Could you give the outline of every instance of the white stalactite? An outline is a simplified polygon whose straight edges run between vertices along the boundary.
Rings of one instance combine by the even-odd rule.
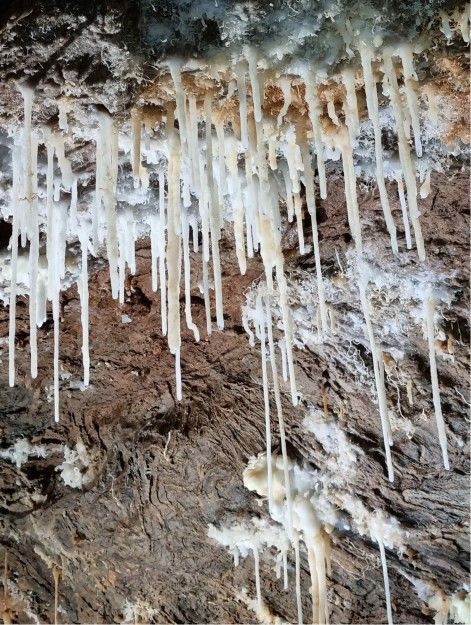
[[[266,453],[267,459],[267,479],[268,501],[269,511],[271,512],[273,508],[273,480],[272,476],[271,431],[271,421],[269,397],[268,377],[267,368],[266,339],[266,319],[265,310],[261,295],[257,299],[258,334],[259,334],[261,354],[262,376],[265,422]]]
[[[393,625],[390,590],[388,572],[384,544],[380,538],[376,538],[379,548],[380,552],[380,556],[382,568],[384,588],[385,593],[387,614],[388,625]]]
[[[259,611],[261,612],[263,608],[263,602],[261,592],[260,570],[259,555],[258,547],[254,546],[253,548],[254,564],[254,568],[256,591],[258,607]]]
[[[206,125],[206,176],[208,192],[209,206],[210,240],[211,238],[211,252],[213,264],[213,274],[215,290],[216,310],[216,318],[217,326],[221,331],[224,327],[223,307],[222,294],[222,284],[220,260],[219,245],[219,225],[220,221],[219,206],[214,189],[212,139],[212,126],[211,95],[205,97],[204,105]]]
[[[445,425],[442,413],[439,387],[436,360],[434,326],[434,322],[435,302],[433,294],[428,294],[425,301],[425,315],[429,353],[430,373],[431,377],[433,400],[434,408],[439,440],[445,469],[449,470],[450,467],[449,462],[447,444],[447,439]]]
[[[406,200],[404,190],[403,180],[402,173],[397,173],[396,180],[398,189],[398,193],[402,214],[407,249],[412,249],[412,243],[410,226]]]
[[[81,275],[79,285],[79,293],[81,308],[82,344],[83,378],[83,383],[85,387],[89,385],[90,375],[89,340],[89,302],[88,279],[88,252],[89,236],[88,229],[83,223],[79,230],[79,237],[81,248]]]
[[[324,155],[324,148],[322,138],[320,122],[321,109],[317,95],[316,88],[316,78],[315,71],[311,68],[306,71],[304,75],[306,94],[305,96],[308,107],[309,117],[311,123],[317,159],[317,164],[319,179],[320,195],[322,199],[326,199],[327,191]]]
[[[369,116],[373,124],[375,147],[376,177],[382,207],[386,224],[391,240],[391,246],[394,253],[398,253],[396,230],[389,203],[387,191],[385,186],[381,130],[379,119],[377,88],[372,69],[372,63],[374,59],[374,51],[370,46],[363,42],[361,42],[359,47],[363,71],[366,100]]]
[[[30,349],[31,359],[30,368],[32,378],[36,378],[38,371],[37,336],[37,315],[38,293],[38,273],[39,251],[39,233],[38,210],[37,166],[38,145],[36,140],[30,138],[31,142],[31,168],[27,175],[31,180],[31,197],[29,198],[30,224],[29,276],[29,312],[30,334]]]
[[[415,86],[418,79],[414,68],[413,55],[413,51],[411,45],[404,44],[399,47],[398,52],[403,66],[404,92],[406,96],[408,111],[410,115],[416,153],[418,157],[422,157],[422,151],[421,136],[419,114],[419,104]]]
[[[267,331],[272,378],[275,401],[277,411],[278,423],[283,462],[284,484],[287,508],[287,521],[288,535],[291,540],[293,533],[293,519],[292,502],[289,469],[289,463],[286,442],[285,426],[281,400],[281,397],[275,353],[272,324],[272,314],[268,297],[265,302],[265,312],[267,324]]]
[[[9,308],[9,384],[12,388],[15,383],[15,349],[16,327],[16,304],[17,282],[18,256],[18,244],[20,213],[21,209],[20,198],[21,190],[19,187],[18,182],[20,175],[20,147],[15,136],[15,142],[13,148],[13,161],[12,165],[13,173],[12,206],[12,233],[10,241],[11,251],[11,272],[10,285]]]
[[[257,67],[258,63],[257,55],[255,49],[249,46],[244,46],[244,54],[248,64],[249,74],[252,90],[252,99],[254,111],[254,118],[257,123],[262,122],[262,108],[263,94]]]
[[[166,250],[165,223],[166,225],[165,196],[165,175],[162,169],[159,173],[159,225],[158,240],[159,262],[160,293],[161,309],[161,323],[162,333],[165,337],[167,334],[167,293],[166,262],[167,255]]]
[[[407,199],[409,207],[411,220],[414,232],[418,255],[421,261],[425,260],[425,248],[419,218],[420,215],[417,204],[417,189],[415,165],[410,154],[410,147],[404,129],[404,116],[395,69],[393,65],[391,51],[386,48],[383,52],[383,62],[384,80],[394,114],[398,139],[399,154],[407,192]]]
[[[168,104],[167,111],[167,136],[169,152],[168,171],[167,234],[168,310],[168,341],[170,352],[175,355],[176,377],[176,391],[177,401],[182,399],[180,359],[181,340],[180,325],[180,309],[179,302],[181,267],[181,241],[180,234],[181,208],[180,185],[181,148],[178,134],[173,126],[173,108]]]
[[[291,79],[285,77],[281,77],[278,82],[283,94],[283,99],[284,99],[282,108],[281,108],[277,118],[277,126],[279,127],[283,122],[283,120],[288,111],[292,99],[291,90]]]
[[[321,322],[321,328],[323,335],[328,331],[328,325],[327,312],[321,262],[316,210],[314,183],[314,173],[312,165],[312,160],[307,143],[305,139],[305,126],[298,126],[298,143],[300,148],[304,171],[304,179],[306,194],[306,202],[311,221],[317,284]]]

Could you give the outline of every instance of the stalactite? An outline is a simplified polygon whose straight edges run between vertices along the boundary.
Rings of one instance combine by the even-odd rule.
[[[297,405],[298,400],[296,386],[293,358],[293,334],[291,313],[289,307],[287,293],[288,289],[283,264],[284,266],[279,230],[274,224],[274,215],[272,211],[271,215],[260,215],[259,220],[259,226],[261,238],[261,254],[264,265],[265,273],[269,290],[272,290],[273,278],[272,279],[273,269],[275,269],[284,334],[289,375],[290,388],[293,405]]]
[[[52,269],[53,265],[52,261],[53,255],[51,230],[52,228],[52,213],[54,200],[53,195],[54,169],[54,147],[50,140],[50,133],[46,133],[46,140],[47,162],[46,185],[46,255],[48,263],[48,284],[49,300],[50,298],[50,286],[52,283]]]
[[[257,300],[258,332],[260,341],[263,391],[265,422],[265,435],[267,462],[267,479],[268,501],[269,511],[271,512],[273,508],[273,491],[272,462],[271,449],[272,445],[271,438],[271,424],[267,368],[266,339],[265,329],[266,323],[265,312],[262,298],[260,295]]]
[[[243,200],[238,168],[238,162],[237,143],[234,138],[229,138],[229,148],[226,156],[228,169],[230,173],[234,192],[232,196],[233,207],[234,233],[236,249],[236,253],[241,274],[245,275],[247,266],[245,254],[244,233],[244,209]]]
[[[389,203],[387,191],[385,186],[381,132],[379,120],[377,88],[372,69],[372,64],[374,57],[374,53],[371,47],[362,41],[359,47],[363,71],[365,90],[368,112],[373,125],[375,146],[376,178],[382,207],[386,224],[391,240],[391,246],[394,253],[398,253],[396,230]]]
[[[254,118],[257,123],[262,122],[262,106],[263,96],[257,66],[258,63],[257,56],[255,49],[249,46],[244,46],[244,54],[248,64],[248,68],[252,91],[252,99],[254,110]]]
[[[219,207],[214,188],[212,145],[212,126],[211,95],[205,95],[204,107],[206,123],[206,176],[208,192],[209,206],[210,240],[211,238],[211,252],[213,263],[213,274],[215,289],[216,311],[216,319],[218,328],[223,330],[224,324],[222,294],[222,285],[219,246]]]
[[[52,214],[53,223],[51,230],[52,248],[53,252],[52,261],[53,266],[52,273],[51,295],[52,301],[53,325],[54,344],[53,351],[53,374],[54,418],[55,423],[59,421],[59,350],[60,328],[60,278],[59,257],[60,249],[59,240],[60,236],[59,234],[61,217],[57,203],[54,203]]]
[[[188,94],[188,135],[189,153],[191,162],[193,191],[200,197],[201,193],[201,184],[199,168],[199,148],[198,125],[198,118],[196,98],[193,94]]]
[[[419,216],[420,215],[417,204],[417,189],[415,169],[411,156],[409,144],[406,137],[404,127],[404,117],[396,74],[392,61],[391,51],[386,48],[383,52],[383,60],[384,80],[394,114],[398,139],[398,145],[401,164],[406,186],[411,221],[413,227],[419,260],[425,260],[425,251],[423,238],[420,225]]]
[[[412,243],[410,227],[409,222],[409,217],[407,209],[407,205],[404,190],[403,180],[402,173],[397,173],[396,180],[398,189],[398,193],[402,214],[407,249],[412,249]]]
[[[327,191],[324,155],[324,149],[321,132],[320,121],[321,108],[319,102],[316,91],[316,83],[315,72],[312,68],[304,73],[306,95],[305,96],[309,114],[309,118],[311,123],[314,140],[314,144],[317,157],[317,164],[319,179],[320,195],[322,199],[326,199]]]
[[[226,175],[226,170],[225,163],[226,159],[225,154],[225,147],[226,143],[224,133],[224,120],[220,113],[219,115],[215,115],[214,124],[216,130],[217,144],[218,181],[218,190],[220,210],[222,211],[224,207],[224,198],[227,194]]]
[[[259,552],[257,547],[253,547],[254,565],[255,580],[257,600],[259,610],[262,610],[263,606],[261,591],[260,572],[259,556]]]
[[[279,131],[275,127],[270,119],[266,118],[263,123],[265,139],[268,141],[268,158],[269,166],[272,171],[276,171],[278,169],[277,154],[277,144],[279,136]]]
[[[383,579],[386,602],[387,614],[388,625],[393,625],[391,601],[388,572],[384,544],[380,538],[376,538],[380,552],[381,563],[382,567]]]
[[[283,462],[284,484],[287,508],[287,520],[288,536],[292,539],[293,525],[293,519],[292,502],[289,469],[289,464],[286,443],[285,425],[282,407],[275,353],[272,324],[272,314],[268,297],[265,302],[265,312],[267,323],[267,331],[272,378],[278,421],[278,427],[279,431]]]
[[[283,588],[286,592],[287,591],[289,587],[288,576],[288,570],[287,553],[285,550],[282,554],[283,572]]]
[[[287,216],[289,222],[292,223],[294,216],[294,205],[291,179],[289,175],[289,169],[284,162],[281,169],[285,185],[286,194]]]
[[[37,167],[38,142],[31,138],[31,168],[27,176],[31,178],[31,198],[29,203],[30,219],[30,239],[29,262],[29,312],[30,334],[30,347],[31,361],[30,365],[32,378],[36,378],[38,371],[37,336],[37,315],[38,293],[38,273],[39,251],[39,233],[38,210]]]
[[[391,452],[390,447],[392,443],[390,439],[390,427],[387,406],[384,379],[381,375],[378,346],[375,339],[369,311],[369,305],[366,293],[366,286],[361,275],[358,284],[361,305],[363,314],[365,320],[366,332],[369,343],[372,356],[375,384],[379,407],[387,469],[388,473],[388,478],[390,482],[394,482],[394,471],[392,463]]]
[[[180,362],[181,337],[180,330],[180,311],[179,304],[181,261],[180,216],[181,209],[180,202],[180,177],[181,153],[179,136],[173,126],[174,110],[170,103],[167,107],[167,121],[166,125],[168,146],[169,150],[168,171],[167,235],[168,309],[168,341],[170,352],[175,355],[176,375],[176,399],[181,400],[182,396]]]
[[[166,220],[165,203],[165,193],[164,189],[165,185],[165,176],[162,170],[159,173],[159,226],[158,239],[159,261],[160,294],[161,312],[161,326],[163,336],[167,335],[167,286],[166,269],[165,265],[167,256],[166,250],[165,227]]]
[[[414,136],[414,141],[416,153],[418,157],[422,157],[422,150],[420,126],[419,115],[419,106],[417,94],[415,88],[415,84],[418,79],[414,68],[413,57],[413,52],[411,46],[405,44],[398,47],[398,52],[401,59],[403,69],[404,87],[408,109],[411,119],[411,123]]]
[[[311,578],[311,588],[313,619],[313,624],[324,624],[328,623],[327,589],[326,586],[326,556],[324,544],[325,538],[322,533],[323,531],[312,505],[305,497],[298,496],[294,503],[294,510],[296,527],[302,532],[303,539],[307,549],[309,569]]]
[[[150,226],[151,257],[151,279],[152,291],[155,292],[158,290],[158,245],[159,221],[159,217],[157,213],[152,213],[149,218]]]
[[[119,279],[123,280],[124,276],[118,276],[118,243],[116,209],[116,189],[118,170],[118,137],[117,130],[110,115],[100,112],[99,121],[99,136],[98,140],[100,144],[97,155],[99,151],[102,160],[101,169],[99,196],[99,202],[104,204],[106,224],[106,242],[112,297],[118,299],[118,285]]]
[[[81,308],[82,344],[83,376],[83,382],[84,386],[88,386],[90,377],[89,338],[89,303],[88,280],[88,248],[89,236],[87,227],[83,224],[79,231],[79,237],[81,248],[81,276],[79,286],[79,293]]]
[[[298,143],[300,148],[304,172],[304,179],[306,194],[306,202],[312,225],[312,234],[316,272],[318,294],[322,333],[326,334],[328,327],[325,294],[320,255],[320,251],[317,222],[314,183],[314,173],[312,165],[312,160],[306,139],[306,129],[303,123],[299,122],[297,128]]]
[[[33,89],[26,85],[21,85],[19,89],[23,98],[24,110],[24,121],[22,139],[22,177],[23,187],[21,195],[17,202],[24,201],[25,209],[21,211],[24,215],[24,234],[29,234],[30,241],[29,260],[29,284],[30,290],[29,305],[31,372],[33,378],[37,377],[37,337],[36,326],[37,282],[39,243],[37,193],[37,144],[32,135],[32,111],[34,95]]]
[[[132,169],[134,181],[134,188],[138,187],[140,182],[141,164],[141,144],[142,122],[141,113],[139,109],[133,109],[131,116],[132,142],[132,149],[131,153],[132,163]]]
[[[391,454],[392,438],[387,403],[383,354],[374,332],[368,292],[370,282],[365,271],[354,154],[360,127],[355,70],[344,67],[336,85],[346,96],[341,110],[338,96],[327,90],[323,93],[329,119],[323,116],[314,67],[304,73],[305,98],[312,134],[307,127],[307,120],[300,116],[293,123],[298,81],[286,76],[276,78],[283,95],[283,105],[276,116],[264,104],[264,87],[257,49],[244,46],[244,58],[234,65],[239,109],[228,113],[226,102],[235,95],[235,83],[220,106],[208,88],[202,108],[195,95],[185,93],[181,61],[171,60],[168,64],[175,91],[175,102],[168,102],[166,112],[167,171],[158,163],[159,200],[149,219],[151,238],[152,291],[160,291],[161,326],[175,361],[176,399],[182,399],[180,290],[183,273],[186,324],[197,342],[201,336],[192,316],[190,226],[192,230],[194,254],[198,252],[198,228],[201,232],[202,282],[207,334],[212,332],[209,286],[210,262],[215,293],[216,322],[219,329],[224,327],[220,243],[226,205],[232,205],[236,255],[241,273],[247,272],[247,260],[260,248],[267,288],[257,298],[254,322],[260,345],[265,425],[268,503],[270,515],[282,508],[282,520],[295,555],[295,581],[298,622],[302,623],[299,540],[306,544],[310,576],[314,623],[328,623],[327,582],[329,564],[328,539],[309,497],[296,497],[288,455],[272,315],[278,304],[283,336],[278,342],[283,380],[289,383],[292,402],[298,404],[293,353],[294,335],[281,240],[281,219],[277,184],[283,180],[288,221],[296,220],[300,255],[306,252],[303,224],[302,181],[311,222],[318,299],[317,322],[320,341],[330,332],[335,332],[335,311],[326,300],[316,213],[314,151],[318,170],[320,197],[326,198],[325,147],[341,151],[348,220],[355,245],[358,290],[372,362],[389,481],[395,479]],[[79,238],[81,253],[79,288],[82,332],[83,386],[90,385],[88,253],[98,254],[99,243],[106,243],[112,297],[125,301],[125,271],[136,272],[136,217],[130,207],[117,212],[118,130],[110,113],[97,113],[95,196],[90,227],[78,205],[78,179],[65,152],[72,139],[64,106],[59,102],[59,133],[43,128],[47,157],[46,182],[46,232],[47,282],[39,276],[40,242],[37,163],[38,139],[32,132],[33,90],[21,87],[24,103],[23,132],[13,140],[13,171],[9,345],[9,384],[15,381],[15,322],[18,285],[18,237],[23,248],[29,242],[29,301],[31,376],[37,377],[37,327],[46,317],[46,300],[51,299],[54,330],[53,368],[54,420],[59,421],[61,285],[66,283],[66,241]],[[407,248],[412,246],[408,207],[420,260],[425,258],[417,201],[416,169],[407,137],[412,127],[417,157],[422,155],[417,78],[410,44],[382,51],[383,91],[389,98],[395,119],[402,172],[395,173]],[[368,114],[373,126],[375,173],[383,212],[394,254],[398,251],[395,226],[387,195],[374,60],[381,55],[363,41],[359,46]],[[429,293],[424,303],[434,409],[445,468],[449,468],[446,434],[440,403],[434,333],[435,298]],[[142,111],[134,108],[131,119],[132,139],[131,159],[134,184],[145,194],[150,180],[141,160],[155,147]],[[283,503],[276,502],[275,456],[272,446],[268,361],[270,368],[281,445]],[[384,539],[377,537],[382,563],[388,622],[392,623],[391,602]],[[259,545],[253,545],[258,609],[262,612]],[[283,565],[283,586],[288,587],[287,549],[279,552],[279,566]],[[401,58],[404,87],[400,90],[392,56]],[[430,170],[422,170],[421,196],[426,197],[430,184]],[[69,214],[62,214],[62,192],[70,193]],[[54,568],[56,623],[59,569]],[[205,137],[200,141],[198,123],[202,112]],[[324,414],[328,418],[327,394],[323,386]],[[53,178],[55,158],[60,169],[60,177]],[[238,168],[241,153],[245,155],[244,170]],[[251,103],[247,93],[247,71],[251,89]],[[237,564],[240,552],[235,548],[234,560]],[[412,405],[410,385],[406,393]]]
[[[237,88],[239,99],[240,130],[241,134],[241,142],[244,149],[248,149],[248,121],[247,100],[246,77],[246,68],[244,62],[240,62],[236,65],[235,69],[237,81]]]
[[[433,294],[428,294],[425,301],[425,315],[429,353],[430,372],[432,385],[433,401],[439,440],[445,469],[449,470],[450,466],[448,457],[447,440],[445,425],[442,413],[439,387],[436,360],[434,330],[434,319],[435,303]]]
[[[206,328],[208,336],[210,336],[212,332],[211,314],[210,305],[209,288],[208,263],[203,258],[203,293],[205,309],[206,323]]]
[[[183,145],[187,144],[186,117],[185,116],[185,96],[182,83],[181,70],[182,63],[179,60],[173,59],[168,61],[168,65],[175,89],[175,96],[176,112],[179,126],[180,144]]]
[[[341,151],[344,176],[345,197],[346,199],[348,220],[353,239],[357,250],[361,255],[363,247],[362,238],[356,187],[356,178],[353,160],[353,154],[349,131],[345,126],[342,126],[336,136],[336,144]]]
[[[344,106],[345,115],[350,134],[350,140],[352,145],[358,135],[360,123],[355,84],[356,82],[354,69],[346,68],[341,72],[342,81],[345,87],[346,95]]]
[[[335,126],[340,126],[340,123],[336,112],[335,103],[331,94],[330,93],[327,99],[327,112],[329,117]]]
[[[296,531],[294,540],[295,562],[295,585],[296,597],[297,615],[298,625],[302,625],[303,621],[302,598],[301,592],[300,565],[300,560],[299,539]]]
[[[52,133],[51,136],[51,140],[54,144],[57,161],[61,172],[61,178],[62,184],[65,190],[70,191],[72,186],[74,177],[72,171],[70,160],[65,155],[65,144],[66,138],[62,134]]]
[[[282,91],[284,101],[277,118],[277,126],[281,126],[284,118],[288,111],[292,99],[291,92],[291,79],[285,77],[281,77],[278,83]]]
[[[198,328],[192,319],[191,306],[191,286],[189,240],[189,229],[188,216],[185,208],[181,213],[182,225],[181,225],[183,237],[182,236],[183,248],[184,283],[185,295],[185,316],[187,328],[193,332],[194,338],[197,343],[200,339],[200,336]]]
[[[58,111],[58,123],[59,129],[64,131],[64,133],[68,133],[69,129],[68,124],[68,113],[73,109],[73,103],[66,97],[62,97],[57,101]]]

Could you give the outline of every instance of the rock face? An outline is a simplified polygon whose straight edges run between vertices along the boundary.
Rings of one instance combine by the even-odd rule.
[[[209,523],[218,526],[267,517],[266,505],[243,487],[242,474],[249,458],[266,450],[260,351],[250,347],[240,311],[264,275],[259,254],[248,263],[247,274],[240,276],[232,235],[225,233],[221,245],[225,329],[207,337],[199,255],[192,253],[192,315],[202,334],[200,343],[185,329],[182,350],[183,401],[175,401],[174,360],[160,331],[160,300],[151,287],[151,250],[147,237],[138,242],[136,273],[127,277],[124,305],[112,300],[107,267],[96,258],[89,275],[91,387],[82,389],[80,308],[76,285],[61,295],[61,420],[53,424],[51,398],[53,345],[51,317],[38,332],[39,369],[36,380],[29,376],[29,328],[27,299],[17,301],[17,385],[8,386],[7,341],[1,342],[0,394],[1,546],[8,555],[7,592],[0,604],[5,622],[50,622],[53,617],[54,589],[53,570],[60,569],[59,622],[146,622],[253,622],[255,617],[243,596],[256,596],[251,558],[234,568],[230,554],[207,536]],[[312,251],[300,257],[293,224],[283,223],[283,249],[296,330],[295,368],[302,401],[293,408],[286,383],[282,385],[289,457],[319,474],[319,485],[337,506],[343,493],[356,497],[370,510],[381,510],[397,519],[404,533],[402,552],[387,550],[393,613],[396,623],[432,623],[439,605],[428,600],[435,593],[452,596],[468,582],[469,445],[468,441],[469,167],[458,139],[466,126],[464,52],[455,41],[449,50],[435,49],[421,68],[422,85],[456,103],[453,119],[439,128],[443,139],[455,142],[455,150],[431,176],[431,191],[419,204],[427,261],[419,264],[416,251],[406,249],[396,184],[387,184],[392,212],[398,226],[399,256],[392,255],[376,186],[364,185],[359,194],[365,253],[372,275],[369,292],[374,328],[384,354],[387,397],[393,433],[394,484],[386,478],[381,428],[373,383],[371,356],[362,326],[361,308],[354,281],[355,265],[342,177],[335,164],[329,169],[327,200],[316,200],[321,256],[332,313],[329,340],[319,344],[314,333],[315,273]],[[21,102],[14,81],[34,74],[39,80],[37,123],[50,123],[56,113],[51,104],[65,80],[77,88],[68,95],[82,98],[83,108],[105,106],[119,117],[134,104],[153,39],[164,39],[148,11],[162,12],[161,29],[171,37],[168,49],[156,50],[161,56],[177,48],[176,9],[158,3],[117,2],[105,9],[79,5],[60,11],[51,2],[41,9],[6,5],[0,14],[0,66],[5,77],[0,88],[2,128],[10,128],[21,115]],[[327,582],[331,623],[378,623],[387,620],[378,545],[343,523],[331,532],[332,572]],[[435,346],[451,468],[444,471],[433,410],[428,347],[418,303],[428,283],[448,294],[450,302],[437,307]],[[296,622],[293,561],[289,562],[290,591],[275,579],[271,554],[261,554],[262,594],[273,618]],[[337,472],[342,450],[309,428],[305,418],[313,415],[343,431],[357,456],[350,473]],[[195,50],[218,45],[222,17],[207,7]],[[86,138],[70,156],[74,169],[92,178],[94,155]],[[301,585],[306,623],[311,618],[308,561],[302,551]],[[11,228],[5,221],[0,232],[4,265]],[[0,336],[8,337],[8,308],[0,308]],[[197,27],[190,19],[182,25],[184,44]],[[273,451],[279,451],[279,429],[272,423]],[[311,244],[310,220],[305,210],[305,243]],[[1,178],[4,190],[12,182],[8,165]],[[83,186],[79,200],[85,205],[91,193]],[[4,140],[2,163],[10,157]],[[420,591],[420,582],[434,591]]]

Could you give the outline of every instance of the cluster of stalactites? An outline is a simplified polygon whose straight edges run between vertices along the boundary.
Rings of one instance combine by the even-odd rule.
[[[296,218],[300,254],[304,253],[302,184],[311,222],[319,307],[319,335],[329,332],[316,217],[314,170],[318,171],[320,198],[326,198],[325,147],[337,147],[342,157],[348,220],[359,259],[362,255],[362,238],[353,154],[361,123],[356,91],[363,85],[368,115],[374,128],[376,179],[393,252],[398,253],[397,235],[385,185],[378,98],[378,63],[382,72],[383,88],[394,112],[402,174],[397,176],[407,247],[411,245],[410,221],[421,261],[425,258],[417,201],[416,167],[410,141],[413,134],[416,156],[422,155],[416,82],[411,45],[382,50],[381,55],[363,41],[358,47],[362,80],[348,67],[337,77],[343,94],[341,104],[324,92],[326,112],[314,69],[303,72],[305,115],[289,116],[294,94],[290,77],[278,79],[284,102],[274,117],[265,112],[263,73],[258,69],[255,50],[246,48],[244,61],[237,63],[232,91],[238,94],[237,114],[230,113],[208,92],[202,101],[184,87],[180,63],[168,62],[176,99],[159,115],[160,131],[165,135],[167,166],[158,172],[159,202],[149,213],[152,254],[152,288],[160,291],[162,333],[167,336],[171,353],[175,355],[177,398],[182,396],[180,360],[181,343],[180,300],[182,270],[186,324],[198,342],[200,331],[192,320],[191,299],[190,227],[194,252],[200,251],[197,234],[201,233],[202,288],[206,313],[206,332],[211,335],[210,273],[214,285],[216,324],[222,330],[224,326],[220,249],[221,234],[228,209],[232,216],[236,253],[241,272],[246,272],[247,260],[259,250],[265,270],[267,293],[261,302],[257,332],[261,345],[268,450],[270,446],[270,413],[265,352],[267,343],[283,452],[285,456],[285,438],[277,365],[274,353],[270,303],[275,300],[281,309],[286,377],[294,405],[298,400],[293,359],[293,329],[282,253],[279,184],[272,172],[280,169],[288,221]],[[96,135],[96,190],[90,224],[77,214],[77,179],[65,154],[65,140],[73,140],[67,118],[72,104],[59,101],[61,133],[44,132],[42,139],[47,151],[46,206],[46,235],[47,278],[38,274],[39,244],[37,155],[39,139],[32,131],[31,117],[34,93],[24,86],[24,128],[16,137],[13,152],[13,232],[11,248],[10,345],[10,384],[14,383],[15,306],[17,282],[18,236],[30,240],[29,263],[31,374],[37,375],[36,327],[44,321],[47,298],[52,302],[54,325],[54,416],[59,418],[59,293],[65,273],[66,238],[79,238],[82,249],[82,273],[78,284],[82,308],[84,383],[89,383],[87,255],[106,242],[112,295],[123,303],[126,266],[134,273],[136,230],[131,210],[117,210],[116,194],[119,156],[118,130],[109,114],[99,113]],[[391,427],[388,418],[382,352],[374,333],[369,310],[368,281],[359,271],[358,287],[373,364],[389,479],[393,480]],[[151,134],[152,125],[137,108],[132,113],[132,168],[135,184],[147,192],[150,174],[142,160],[142,126]],[[446,434],[441,413],[433,345],[430,352],[435,409],[446,466]],[[71,195],[66,219],[59,209],[60,187]],[[394,59],[400,60],[403,84],[400,88]],[[61,182],[54,180],[54,157],[61,171]]]
[[[208,535],[224,546],[228,547],[234,558],[234,564],[238,567],[239,559],[253,553],[257,604],[256,614],[264,614],[264,605],[260,569],[260,556],[263,551],[276,551],[276,570],[277,578],[281,578],[281,570],[283,566],[283,584],[285,591],[289,590],[290,577],[288,563],[290,554],[294,555],[294,583],[298,624],[304,623],[302,605],[301,582],[300,547],[304,545],[307,555],[311,580],[310,590],[312,601],[312,623],[325,624],[329,622],[329,613],[327,597],[327,575],[330,575],[330,539],[326,528],[320,519],[311,493],[294,490],[294,500],[288,505],[289,484],[286,480],[286,459],[275,455],[269,458],[262,454],[256,458],[252,458],[243,474],[244,484],[248,489],[269,500],[269,512],[273,521],[268,522],[262,519],[252,519],[250,524],[235,524],[218,530],[210,524]],[[289,462],[289,472],[294,468],[293,462]]]

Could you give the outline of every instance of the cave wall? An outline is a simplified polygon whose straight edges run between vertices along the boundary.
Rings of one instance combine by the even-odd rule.
[[[246,294],[262,277],[263,267],[258,254],[249,264],[246,276],[240,276],[230,232],[221,243],[226,328],[206,337],[198,255],[192,255],[192,314],[203,335],[198,345],[185,330],[182,351],[183,400],[177,403],[174,392],[174,361],[160,332],[160,301],[151,288],[149,239],[138,242],[136,274],[127,279],[125,305],[119,306],[111,297],[107,269],[98,258],[90,274],[91,387],[81,389],[80,314],[77,287],[72,285],[61,297],[61,420],[55,425],[51,417],[52,319],[39,330],[39,372],[36,380],[29,377],[28,311],[25,297],[17,302],[17,385],[8,387],[7,344],[3,338],[0,373],[1,455],[0,501],[2,545],[8,556],[10,599],[9,615],[13,622],[52,621],[54,566],[61,568],[59,621],[70,622],[252,622],[255,616],[238,597],[243,586],[255,596],[251,559],[234,569],[230,555],[207,536],[208,525],[266,516],[266,509],[243,487],[242,472],[249,458],[265,450],[260,355],[249,346],[240,315]],[[294,409],[282,388],[289,450],[293,459],[323,473],[332,455],[302,423],[308,411],[317,408],[341,428],[359,451],[356,469],[341,488],[360,498],[369,509],[379,508],[397,518],[406,534],[404,552],[387,551],[395,623],[432,623],[434,611],[420,599],[405,574],[437,586],[448,595],[462,588],[468,579],[469,445],[468,441],[469,243],[468,163],[463,153],[449,155],[444,172],[433,171],[430,194],[420,202],[422,228],[428,255],[426,271],[453,295],[450,306],[440,308],[439,326],[445,337],[439,361],[439,381],[448,436],[451,470],[443,470],[432,406],[427,344],[420,325],[409,321],[413,311],[400,296],[401,287],[423,271],[414,250],[406,250],[399,226],[400,258],[392,257],[376,189],[365,185],[358,196],[368,260],[399,280],[388,298],[384,288],[373,291],[376,330],[390,356],[388,404],[395,416],[393,459],[397,481],[389,483],[385,474],[381,429],[371,381],[371,359],[356,321],[360,315],[359,301],[349,280],[339,280],[342,266],[347,269],[353,244],[349,234],[342,176],[335,166],[330,170],[328,200],[317,200],[322,262],[335,305],[338,332],[324,346],[308,340],[294,353],[302,404]],[[5,127],[21,117],[21,102],[14,80],[38,72],[42,105],[35,112],[35,123],[49,122],[57,113],[51,104],[64,78],[77,85],[83,107],[105,106],[118,117],[131,107],[141,72],[149,44],[148,5],[119,3],[116,13],[105,11],[103,5],[72,10],[4,8],[0,66],[6,77],[0,86],[1,116]],[[377,546],[352,530],[336,530],[332,534],[332,574],[327,585],[332,623],[385,622],[384,593]],[[293,304],[301,325],[307,322],[301,286],[314,283],[313,255],[298,256],[293,224],[283,224],[283,245]],[[261,563],[264,597],[273,614],[290,623],[296,620],[294,592],[283,592],[267,556]],[[90,146],[85,140],[71,158],[75,167],[89,173],[94,169]],[[7,455],[18,440],[26,439],[32,447],[20,467]],[[308,563],[302,553],[302,586],[305,615],[310,615]],[[383,321],[408,318],[410,325],[387,335]],[[394,186],[388,186],[394,218],[400,223],[400,207]],[[0,336],[8,336],[8,309],[0,308]],[[431,76],[446,87],[455,74]],[[413,386],[413,406],[406,399],[406,381]],[[79,470],[71,487],[68,461]],[[9,182],[8,165],[1,176],[3,189]],[[305,214],[306,242],[311,243],[309,220]],[[274,451],[279,447],[278,430],[273,427]],[[168,23],[174,25],[174,13],[169,10]],[[1,258],[7,256],[5,236]]]

